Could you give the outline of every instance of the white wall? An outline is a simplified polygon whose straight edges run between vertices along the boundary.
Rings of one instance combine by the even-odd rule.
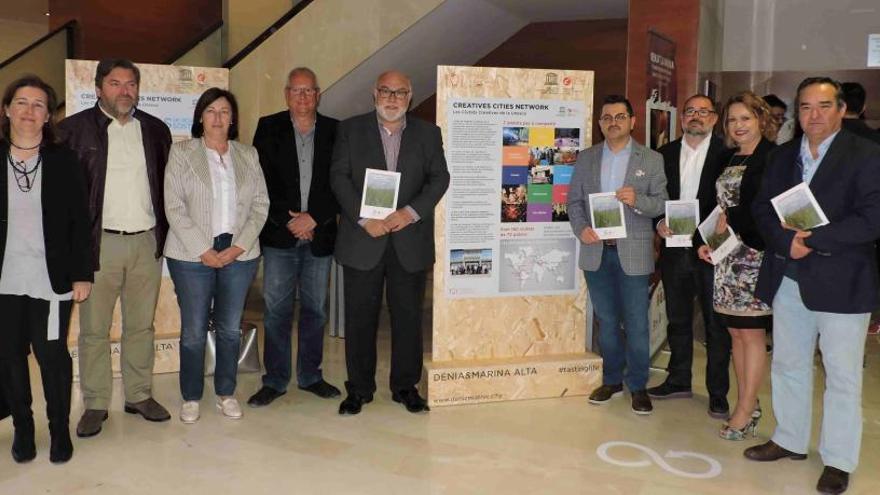
[[[41,23],[35,23],[18,21],[12,20],[0,19],[0,63],[43,36],[48,33],[48,21]]]
[[[880,0],[725,0],[724,5],[724,32],[723,71],[812,71],[865,69],[867,57],[867,36],[871,33],[880,33]]]

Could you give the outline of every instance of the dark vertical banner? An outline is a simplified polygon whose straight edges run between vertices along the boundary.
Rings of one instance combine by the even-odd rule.
[[[648,31],[648,48],[646,90],[646,113],[645,117],[646,129],[645,143],[652,149],[656,149],[675,139],[677,94],[676,81],[675,42],[653,31]]]

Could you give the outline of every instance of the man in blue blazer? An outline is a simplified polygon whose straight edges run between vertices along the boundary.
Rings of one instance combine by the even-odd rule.
[[[603,404],[622,393],[624,381],[631,394],[633,413],[645,415],[652,413],[652,405],[646,390],[649,368],[649,276],[654,270],[653,219],[662,213],[668,196],[662,156],[634,141],[630,135],[635,122],[631,103],[622,96],[612,95],[604,98],[599,125],[606,140],[581,152],[575,166],[568,197],[568,209],[571,228],[580,241],[579,266],[584,272],[590,297],[599,321],[599,341],[603,363],[603,384],[589,395],[590,404]],[[624,207],[626,238],[602,241],[593,228],[590,214],[589,193],[614,192]],[[621,318],[626,334],[625,343],[620,331]]]
[[[450,179],[445,160],[440,129],[435,125],[406,114],[412,97],[412,87],[409,77],[397,71],[389,71],[379,76],[373,91],[375,111],[343,121],[338,126],[329,181],[342,211],[335,253],[337,261],[344,266],[345,332],[345,350],[348,379],[345,385],[348,395],[339,408],[339,414],[358,414],[363,404],[371,401],[376,388],[376,335],[384,285],[390,312],[392,341],[390,384],[393,400],[404,404],[409,412],[427,411],[429,407],[414,388],[421,379],[423,359],[421,318],[427,271],[434,264],[434,209],[446,190]],[[399,193],[395,211],[383,219],[362,218],[359,211],[367,168],[400,172]]]
[[[806,78],[798,87],[796,106],[804,137],[781,146],[770,155],[761,191],[753,206],[753,215],[767,245],[755,294],[773,307],[774,343],[772,366],[772,399],[777,427],[770,442],[745,450],[745,457],[757,461],[773,461],[784,458],[805,459],[809,448],[813,391],[813,362],[817,339],[822,356],[826,382],[819,452],[825,468],[816,488],[823,493],[841,493],[847,489],[849,475],[858,464],[862,430],[862,363],[869,318],[878,301],[878,275],[873,243],[880,235],[880,146],[841,128],[846,109],[840,84],[827,77]],[[802,182],[806,182],[831,223],[804,232],[780,223],[770,199]]]

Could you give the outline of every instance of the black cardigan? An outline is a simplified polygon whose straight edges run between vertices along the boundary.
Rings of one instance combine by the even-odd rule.
[[[760,189],[762,179],[766,165],[768,153],[776,146],[771,142],[762,138],[754,151],[746,161],[746,167],[740,187],[740,196],[738,205],[727,209],[728,224],[747,246],[759,251],[763,251],[765,247],[764,241],[752,216],[751,207]],[[720,172],[724,170],[738,150],[734,148],[727,151],[722,157]]]
[[[54,293],[61,294],[71,291],[73,281],[93,281],[94,277],[91,262],[91,242],[89,232],[89,219],[84,178],[75,154],[66,146],[48,143],[41,148],[42,162],[42,194],[41,198],[46,259],[51,285]],[[8,190],[7,171],[5,167],[0,173],[0,271],[2,267],[8,233]],[[0,159],[8,166],[9,142],[0,140]]]

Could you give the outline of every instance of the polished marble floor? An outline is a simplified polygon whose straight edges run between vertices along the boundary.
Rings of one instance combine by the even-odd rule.
[[[155,397],[172,410],[172,421],[156,424],[122,412],[121,383],[116,380],[110,417],[98,437],[74,440],[75,454],[71,462],[57,467],[48,463],[48,438],[40,389],[35,391],[38,457],[26,465],[15,465],[8,452],[12,437],[11,421],[0,421],[0,495],[50,494],[424,494],[804,494],[813,493],[822,465],[813,443],[808,461],[759,464],[746,461],[740,454],[745,447],[766,440],[773,427],[768,384],[760,393],[766,411],[757,439],[731,443],[716,438],[720,422],[706,416],[707,399],[699,371],[695,379],[695,398],[656,402],[654,415],[643,417],[630,413],[628,397],[617,399],[607,406],[590,406],[583,397],[439,408],[426,415],[413,415],[391,401],[387,387],[389,336],[384,322],[380,345],[379,392],[357,417],[342,417],[337,414],[338,400],[324,400],[295,389],[265,409],[245,408],[243,420],[225,420],[215,409],[210,385],[202,402],[202,419],[195,425],[184,425],[176,418],[181,404],[176,374],[155,376]],[[880,494],[880,337],[870,336],[865,376],[864,435],[860,468],[853,477],[849,494]],[[325,376],[339,387],[344,380],[343,341],[329,337],[326,343]],[[259,374],[241,374],[236,394],[242,402],[259,387]],[[75,385],[71,420],[74,425],[83,408]],[[702,346],[696,343],[697,369],[705,363]],[[259,315],[259,309],[250,304],[249,315]]]

